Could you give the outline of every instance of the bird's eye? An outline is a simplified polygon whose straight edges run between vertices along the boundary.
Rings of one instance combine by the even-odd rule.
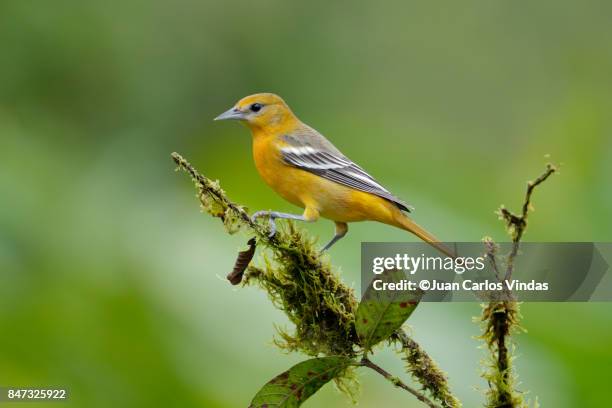
[[[263,105],[259,103],[255,103],[250,106],[250,110],[254,112],[258,112],[262,109]]]

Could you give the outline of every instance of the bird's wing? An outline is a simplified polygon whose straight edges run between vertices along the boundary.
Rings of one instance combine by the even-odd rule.
[[[402,210],[410,212],[413,208],[400,200],[392,194],[359,166],[346,157],[326,139],[313,129],[308,128],[297,134],[284,136],[287,145],[281,148],[282,156],[286,163],[338,183],[355,189],[373,194],[392,202]]]

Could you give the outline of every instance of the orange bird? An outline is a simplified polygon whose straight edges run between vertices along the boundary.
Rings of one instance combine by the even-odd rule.
[[[270,93],[260,93],[245,97],[236,103],[234,107],[218,116],[214,120],[237,120],[246,124],[252,132],[254,162],[259,173],[265,182],[287,201],[305,209],[302,215],[290,214],[273,211],[258,211],[251,217],[254,221],[263,216],[269,217],[271,235],[275,234],[276,228],[275,219],[289,219],[312,222],[322,217],[335,221],[335,235],[322,249],[326,250],[347,234],[349,222],[366,221],[376,221],[409,231],[448,255],[454,255],[432,235],[410,219],[407,214],[412,208],[396,197],[359,166],[344,155],[329,141],[317,131],[300,121],[281,97]]]

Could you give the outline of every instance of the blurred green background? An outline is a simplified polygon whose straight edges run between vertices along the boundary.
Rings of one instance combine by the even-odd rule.
[[[445,240],[478,240],[486,234],[503,241],[506,233],[493,212],[501,202],[515,209],[521,202],[526,180],[540,173],[547,158],[564,164],[560,173],[538,191],[527,241],[610,241],[612,196],[612,3],[604,1],[469,2],[336,2],[145,0],[95,2],[4,0],[0,4],[0,328],[0,386],[67,386],[72,393],[70,407],[241,407],[269,379],[304,357],[283,354],[272,346],[273,326],[287,321],[259,289],[233,289],[224,279],[245,236],[225,236],[219,222],[199,213],[191,183],[174,169],[169,152],[180,151],[210,178],[218,178],[233,199],[253,209],[298,210],[275,196],[254,171],[248,131],[235,123],[212,123],[212,119],[246,94],[268,90],[282,95],[299,115],[416,209],[414,219]],[[608,407],[612,343],[612,307],[608,304],[525,304],[522,309],[527,333],[517,337],[520,388],[547,407]],[[470,321],[479,311],[478,304],[423,304],[410,320],[414,335],[449,374],[453,388],[468,407],[478,406],[485,384],[479,377],[478,327]],[[348,236],[330,251],[346,282],[358,286],[360,241],[413,241],[412,237],[384,225],[354,224]],[[364,371],[360,407],[419,406],[409,394],[391,388],[382,378]],[[350,402],[328,385],[306,404],[311,407],[350,407]],[[401,362],[389,351],[376,358],[393,373],[402,373]],[[323,220],[307,229],[328,240],[333,224]]]

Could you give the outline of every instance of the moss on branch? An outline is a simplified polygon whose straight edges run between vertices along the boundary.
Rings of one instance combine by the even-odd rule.
[[[172,157],[179,169],[188,173],[194,182],[202,210],[222,221],[229,235],[241,230],[250,236],[248,249],[240,253],[233,271],[228,277],[232,284],[257,285],[266,291],[274,305],[283,311],[296,328],[291,332],[280,328],[275,343],[284,350],[301,352],[311,356],[339,356],[354,362],[334,380],[340,389],[350,394],[354,391],[356,382],[352,370],[359,366],[369,367],[396,386],[405,390],[430,407],[456,408],[461,406],[459,400],[451,393],[446,376],[421,347],[401,329],[395,332],[389,341],[400,344],[407,371],[422,388],[422,392],[414,389],[369,360],[360,345],[355,326],[355,319],[358,303],[353,290],[343,283],[326,258],[320,256],[313,239],[288,222],[271,238],[269,227],[253,222],[244,207],[232,202],[218,184],[201,175],[179,154],[173,152]],[[510,408],[526,406],[522,394],[516,390],[516,380],[512,365],[512,344],[509,336],[520,330],[520,305],[510,296],[484,304],[480,318],[483,328],[482,338],[491,354],[483,375],[489,385],[485,407]],[[510,253],[504,257],[498,256],[499,247],[489,238],[483,239],[487,257],[499,280],[511,279],[521,240],[527,227],[527,220],[534,190],[557,170],[549,163],[544,173],[535,180],[528,183],[521,213],[516,215],[502,206],[499,211],[500,218],[504,220],[513,243]],[[250,264],[257,245],[262,245],[269,250],[260,267]],[[504,259],[504,271],[498,258]]]
[[[449,387],[447,377],[443,371],[439,369],[437,365],[422,348],[418,343],[408,336],[404,330],[398,330],[393,339],[399,342],[401,346],[401,351],[404,355],[403,359],[406,364],[406,369],[421,385],[424,391],[428,392],[435,400],[439,401],[444,408],[456,408],[461,406],[460,402],[452,393]]]
[[[512,366],[512,344],[510,338],[512,334],[522,331],[520,324],[520,304],[512,300],[495,300],[483,305],[480,318],[483,328],[481,338],[485,343],[490,353],[485,370],[482,375],[489,385],[487,395],[486,408],[511,408],[527,406],[521,393],[516,390],[516,375]],[[553,164],[547,164],[546,169],[540,176],[533,181],[528,181],[526,191],[520,214],[515,214],[504,207],[500,207],[498,214],[505,223],[513,244],[510,252],[505,259],[505,273],[501,277],[502,269],[498,260],[498,253],[499,247],[488,237],[483,239],[488,259],[499,280],[511,280],[514,267],[514,261],[519,251],[520,242],[527,227],[528,214],[532,206],[531,201],[535,188],[548,179],[557,169]],[[513,299],[512,294],[507,292],[505,299]]]
[[[216,181],[212,181],[200,174],[190,163],[177,153],[173,153],[172,157],[178,168],[191,176],[197,191],[196,195],[203,211],[222,220],[227,232],[231,234],[241,230],[250,236],[249,249],[241,253],[233,271],[228,277],[232,283],[240,282],[242,272],[253,255],[255,245],[262,245],[270,251],[263,258],[263,264],[258,266],[250,264],[246,270],[242,284],[259,286],[267,292],[274,305],[283,311],[296,328],[291,332],[279,328],[275,344],[285,350],[302,352],[310,356],[343,356],[354,359],[362,352],[355,328],[355,315],[358,304],[354,291],[343,282],[326,257],[322,257],[316,248],[314,240],[301,231],[291,222],[284,223],[273,237],[269,236],[269,228],[252,221],[245,208],[231,201]],[[407,370],[425,390],[444,407],[458,407],[460,402],[450,393],[445,377],[421,347],[403,333],[401,340],[413,353],[417,352],[421,363],[420,369]],[[357,382],[350,367],[335,379],[337,387],[352,396]],[[438,406],[422,393],[413,389],[389,374],[384,378],[392,378],[395,385],[410,392],[429,406]],[[357,363],[354,368],[365,364]]]

